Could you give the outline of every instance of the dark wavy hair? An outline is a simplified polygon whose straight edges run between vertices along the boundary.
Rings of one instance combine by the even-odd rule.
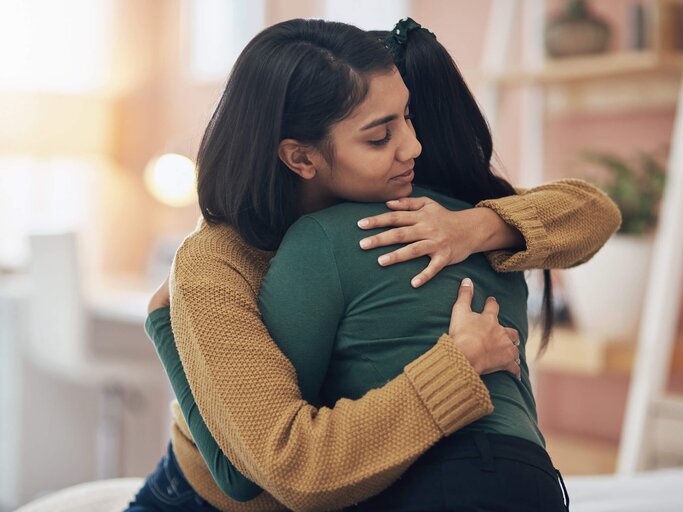
[[[483,200],[500,198],[517,194],[512,185],[502,177],[495,174],[491,162],[493,151],[492,136],[487,122],[451,55],[437,40],[434,35],[425,29],[410,30],[404,43],[400,44],[386,39],[394,37],[393,32],[373,31],[373,35],[385,42],[392,51],[395,62],[410,92],[410,108],[417,137],[422,145],[422,152],[415,162],[415,184],[439,191],[474,205]],[[552,332],[553,316],[552,283],[549,269],[544,271],[544,288],[542,308],[542,336],[539,354],[546,349]]]
[[[351,25],[320,20],[294,19],[274,25],[264,30],[251,40],[237,59],[218,105],[203,136],[197,158],[199,203],[203,217],[210,223],[224,223],[233,226],[245,241],[260,249],[273,250],[278,247],[286,231],[299,215],[296,194],[297,176],[288,170],[278,156],[279,141],[292,138],[320,149],[327,156],[332,157],[333,148],[329,142],[330,127],[346,117],[366,98],[371,74],[391,71],[394,67],[391,55],[377,38]]]

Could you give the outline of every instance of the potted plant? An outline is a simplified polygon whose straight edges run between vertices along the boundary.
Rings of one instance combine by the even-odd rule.
[[[567,271],[566,287],[571,312],[578,329],[606,339],[632,340],[636,337],[640,319],[648,273],[653,239],[652,234],[656,226],[659,207],[664,188],[666,171],[662,152],[640,153],[636,158],[626,159],[615,155],[596,152],[585,152],[582,159],[604,170],[606,179],[597,183],[616,203],[622,213],[622,224],[617,234],[587,263]]]

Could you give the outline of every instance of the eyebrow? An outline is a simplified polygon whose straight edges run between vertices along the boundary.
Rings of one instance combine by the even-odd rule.
[[[381,125],[388,123],[396,119],[398,117],[395,115],[391,115],[375,120],[361,128],[361,132],[375,127]]]
[[[386,124],[396,119],[397,119],[398,115],[393,114],[375,120],[362,127],[360,131],[364,131],[381,125]],[[408,100],[406,104],[406,109],[410,102],[410,94]]]

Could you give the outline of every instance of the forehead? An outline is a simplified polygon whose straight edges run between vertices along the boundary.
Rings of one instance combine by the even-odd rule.
[[[390,72],[371,75],[368,92],[363,102],[354,110],[350,116],[340,123],[350,125],[364,125],[379,118],[390,115],[402,115],[409,97],[408,91],[397,69],[393,68]]]

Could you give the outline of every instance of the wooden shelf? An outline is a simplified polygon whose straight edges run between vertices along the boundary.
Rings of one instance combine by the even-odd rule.
[[[547,60],[544,66],[537,70],[513,70],[498,74],[481,75],[474,81],[486,83],[493,83],[505,88],[532,86],[542,87],[545,91],[546,110],[548,114],[599,113],[618,113],[661,108],[672,108],[677,102],[683,65],[683,53],[661,53],[650,51],[611,53],[592,56]]]
[[[630,79],[645,75],[664,73],[680,75],[683,68],[683,53],[662,53],[647,51],[608,53],[592,56],[587,56],[558,59],[547,59],[544,66],[537,70],[524,70],[510,71],[497,75],[485,75],[484,79],[492,80],[498,82],[502,85],[545,85],[564,84],[571,82],[591,81],[605,79]]]
[[[540,359],[536,360],[539,336],[533,332],[527,344],[527,357],[530,364],[538,369],[577,374],[590,375],[617,374],[630,374],[634,359],[637,345],[634,341],[611,341],[599,338],[565,328],[557,328],[554,332],[549,348]],[[683,335],[674,346],[672,366],[672,371],[683,372]]]

